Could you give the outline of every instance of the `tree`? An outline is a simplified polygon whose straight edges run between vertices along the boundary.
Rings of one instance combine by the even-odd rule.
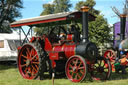
[[[44,9],[42,13],[39,15],[44,15],[56,13],[62,12],[66,12],[69,11],[69,8],[72,7],[72,4],[70,4],[70,0],[54,0],[52,4],[43,4],[43,9]]]
[[[54,13],[64,12],[68,12],[70,7],[72,7],[72,4],[70,4],[70,0],[54,0],[53,4],[55,5],[55,9]]]
[[[39,15],[42,15],[53,14],[55,9],[54,6],[54,4],[43,4],[44,11],[43,9],[43,12]]]
[[[94,21],[90,21],[89,24],[89,38],[93,43],[94,41],[97,45],[101,45],[102,43],[102,45],[107,42],[111,39],[111,34],[110,33],[111,29],[108,24],[106,18],[105,20],[102,14],[101,16],[99,10],[94,9],[94,7],[96,4],[97,3],[93,0],[87,0],[85,1],[81,1],[77,3],[75,8],[78,10],[80,10],[80,8],[84,5],[88,6],[90,8],[89,13],[90,13],[96,16],[96,20]]]
[[[43,4],[43,9],[44,9],[42,13],[40,14],[41,16],[44,15],[57,13],[64,12],[68,12],[69,10],[72,6],[72,4],[70,4],[70,0],[54,0],[52,4]],[[34,29],[34,32],[38,33],[36,34],[39,35],[43,35],[41,34],[47,32],[48,29],[45,29],[41,27],[40,28],[38,27]]]
[[[12,32],[9,26],[9,23],[15,21],[15,18],[20,17],[21,17],[21,13],[19,11],[20,8],[23,8],[22,4],[22,0],[0,0],[0,33],[8,33]]]
[[[89,39],[93,42],[94,42],[98,45],[100,45],[106,43],[110,40],[112,35],[110,33],[111,29],[108,24],[106,19],[103,18],[103,15],[98,15],[95,21],[89,22]]]
[[[81,10],[79,9],[83,6],[88,6],[90,8],[89,12],[94,15],[98,15],[100,12],[98,10],[94,9],[94,7],[96,4],[97,3],[93,0],[88,0],[84,1],[81,1],[76,4],[75,9],[77,10]]]

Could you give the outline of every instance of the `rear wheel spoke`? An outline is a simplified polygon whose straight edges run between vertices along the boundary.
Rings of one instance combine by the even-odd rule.
[[[25,67],[26,65],[27,67],[27,64],[23,64],[22,66],[21,64],[21,68]]]
[[[31,62],[34,64],[39,64],[39,62]]]

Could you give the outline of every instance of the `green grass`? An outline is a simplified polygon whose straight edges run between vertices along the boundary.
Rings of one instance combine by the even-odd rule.
[[[14,66],[0,65],[0,85],[52,85],[52,80],[48,78],[44,80],[29,80],[23,79],[19,73],[18,69]],[[112,73],[110,80],[104,81],[92,81],[88,78],[83,81],[84,82],[78,83],[74,83],[68,80],[67,78],[55,79],[55,85],[128,85],[128,74],[126,75]]]

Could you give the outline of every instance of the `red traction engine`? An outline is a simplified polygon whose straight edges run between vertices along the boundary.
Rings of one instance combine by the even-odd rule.
[[[57,76],[57,74],[65,73],[68,79],[72,81],[73,82],[79,82],[83,80],[86,76],[87,73],[90,73],[93,79],[99,79],[104,80],[109,78],[110,76],[111,70],[111,66],[109,62],[109,61],[102,57],[99,57],[98,54],[98,50],[95,44],[89,41],[88,38],[88,12],[89,8],[85,6],[81,8],[81,11],[83,12],[72,12],[65,14],[56,14],[48,15],[42,19],[42,21],[38,21],[30,22],[30,20],[25,21],[27,22],[22,21],[23,22],[22,24],[20,20],[19,22],[15,22],[10,25],[13,27],[14,27],[26,25],[30,25],[49,22],[60,21],[68,20],[70,17],[70,20],[78,20],[79,17],[79,20],[82,16],[82,27],[83,31],[82,36],[82,40],[80,37],[80,33],[77,26],[73,25],[71,25],[71,29],[72,31],[71,33],[67,33],[67,31],[63,28],[65,27],[60,26],[53,28],[48,35],[46,34],[40,37],[32,37],[29,43],[24,44],[20,49],[19,53],[18,54],[18,65],[19,71],[23,78],[28,79],[36,79],[38,78],[43,79],[44,77],[44,73],[48,71],[51,76],[52,72],[55,72]],[[58,32],[56,36],[53,31]],[[62,35],[61,30],[65,32]],[[54,15],[54,17],[56,18],[52,19]],[[91,16],[93,15],[89,15],[89,17]],[[48,20],[44,20],[44,18],[46,19]],[[49,19],[45,18],[48,17]],[[61,15],[61,19],[60,17]],[[60,38],[61,36],[61,40]]]

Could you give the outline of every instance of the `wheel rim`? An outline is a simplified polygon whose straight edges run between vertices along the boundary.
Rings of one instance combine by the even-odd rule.
[[[39,56],[36,50],[32,45],[28,44],[27,44],[22,47],[18,56],[18,65],[19,71],[23,78],[28,79],[33,79],[37,76],[39,69],[39,64],[40,60],[39,62]]]
[[[103,58],[99,59],[96,61],[98,62],[92,65],[93,71],[91,73],[92,77],[96,79],[97,80],[105,80],[109,78],[111,73],[111,66],[109,62],[109,61]]]
[[[109,59],[112,67],[112,71],[115,71],[115,66],[114,65],[116,57],[116,55],[114,51],[110,50],[109,50],[105,52],[104,57]]]
[[[69,80],[71,80],[73,82],[78,82],[82,81],[85,77],[87,72],[87,68],[85,60],[81,57],[79,56],[74,56],[72,57],[67,61],[66,66],[66,74]]]

